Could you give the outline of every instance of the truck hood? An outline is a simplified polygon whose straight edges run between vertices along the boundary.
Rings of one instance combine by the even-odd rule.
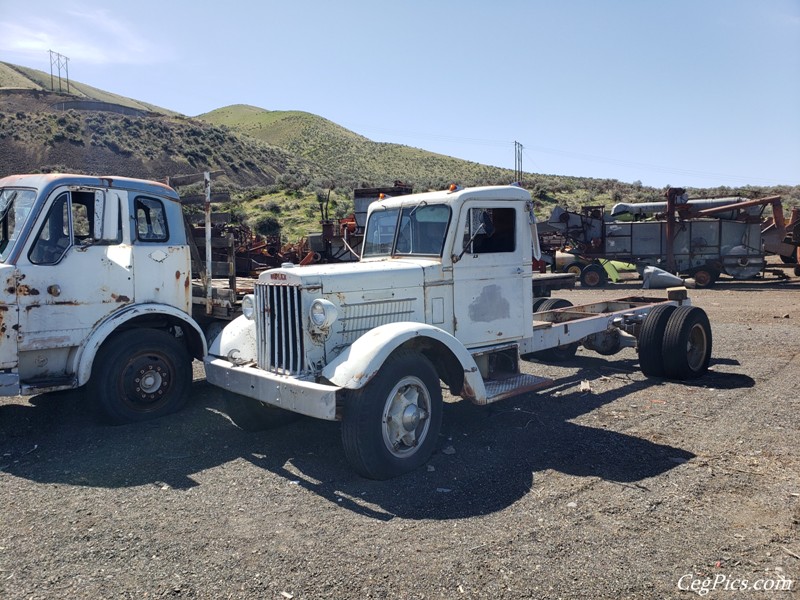
[[[423,279],[424,267],[428,264],[435,264],[435,261],[415,259],[386,259],[361,262],[283,267],[262,272],[259,277],[260,283],[280,283],[288,285],[298,285],[305,289],[319,288],[323,293],[327,294],[419,286]]]

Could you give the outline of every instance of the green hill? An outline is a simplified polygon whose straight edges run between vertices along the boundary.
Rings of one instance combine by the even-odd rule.
[[[513,171],[479,164],[396,144],[374,142],[319,116],[299,111],[272,111],[245,105],[235,105],[218,109],[196,117],[213,125],[224,125],[244,135],[258,139],[325,167],[352,186],[383,184],[397,179],[412,183],[419,189],[443,187],[453,181],[473,185],[485,183],[507,183],[513,181]]]

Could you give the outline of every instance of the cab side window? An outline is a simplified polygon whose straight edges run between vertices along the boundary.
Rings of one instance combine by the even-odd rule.
[[[135,199],[135,209],[137,233],[137,240],[144,242],[164,242],[168,240],[169,234],[165,212],[165,207],[161,201],[153,198],[140,197]]]
[[[58,196],[51,206],[46,220],[39,232],[29,254],[30,261],[34,264],[54,264],[59,262],[67,251],[73,244],[82,242],[92,237],[93,211],[93,195],[82,192],[65,192]]]
[[[514,208],[487,208],[470,208],[468,227],[465,236],[466,240],[473,236],[471,254],[506,253],[515,251],[516,231],[516,212]]]

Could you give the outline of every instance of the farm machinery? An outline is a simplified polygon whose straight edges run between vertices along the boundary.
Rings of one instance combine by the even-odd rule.
[[[690,199],[683,188],[668,188],[665,202],[616,204],[608,215],[604,206],[585,206],[577,213],[556,206],[547,224],[562,237],[575,255],[582,284],[586,287],[602,286],[606,281],[606,271],[602,266],[605,261],[621,261],[634,264],[639,269],[652,265],[675,274],[693,277],[698,287],[712,286],[722,273],[740,281],[757,277],[766,267],[765,254],[778,254],[788,263],[796,263],[797,249],[800,244],[800,222],[796,208],[788,221],[784,216],[780,196],[751,199],[736,197],[709,199]],[[765,221],[761,215],[767,206],[772,207],[772,217]]]

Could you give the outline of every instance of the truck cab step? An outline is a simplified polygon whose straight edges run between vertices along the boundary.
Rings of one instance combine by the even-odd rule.
[[[525,374],[515,374],[503,378],[484,380],[484,384],[487,392],[487,403],[491,403],[505,398],[528,392],[536,391],[553,385],[554,381],[548,378]]]

